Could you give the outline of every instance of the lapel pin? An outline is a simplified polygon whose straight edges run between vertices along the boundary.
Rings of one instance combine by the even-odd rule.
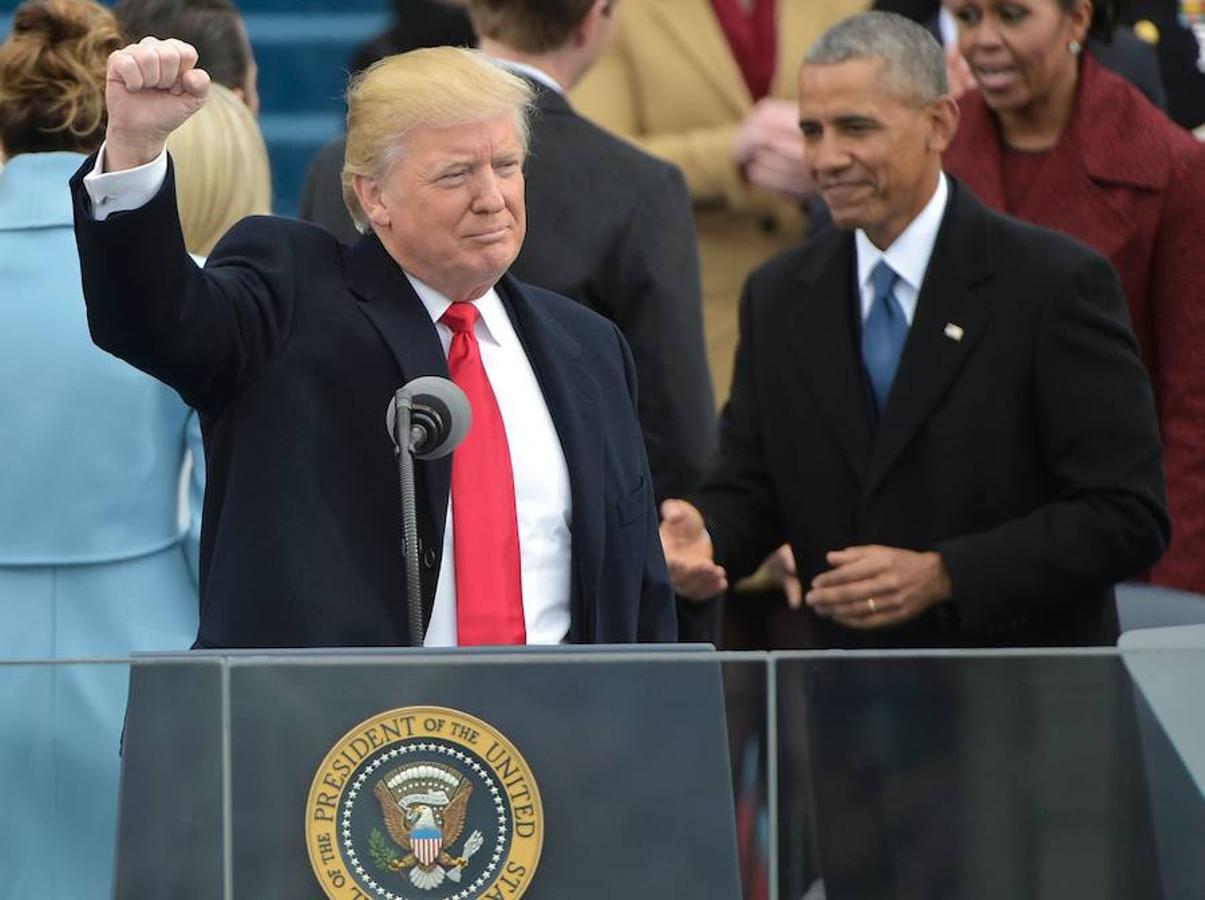
[[[961,341],[964,335],[964,329],[959,325],[952,323],[947,323],[944,330],[945,336],[955,341]]]

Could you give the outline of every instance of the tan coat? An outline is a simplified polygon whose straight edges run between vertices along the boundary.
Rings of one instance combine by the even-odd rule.
[[[797,204],[748,186],[733,160],[731,147],[740,124],[754,104],[709,0],[624,0],[618,6],[618,31],[613,45],[573,93],[574,107],[597,123],[681,167],[694,199],[702,266],[705,326],[717,400],[727,397],[737,336],[737,304],[745,276],[759,263],[800,239],[804,222]],[[867,7],[865,0],[779,0],[778,58],[771,96],[794,99],[798,65],[806,49],[828,26]]]

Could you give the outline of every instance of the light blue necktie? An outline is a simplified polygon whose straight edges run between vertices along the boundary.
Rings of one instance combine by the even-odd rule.
[[[904,312],[893,291],[899,276],[884,260],[880,260],[871,272],[871,280],[874,293],[869,312],[862,329],[862,355],[875,397],[877,411],[881,413],[886,403],[908,333],[908,325]]]

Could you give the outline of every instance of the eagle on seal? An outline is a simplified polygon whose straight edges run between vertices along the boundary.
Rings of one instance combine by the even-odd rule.
[[[463,832],[472,785],[464,781],[445,806],[420,802],[403,807],[382,780],[375,785],[374,793],[380,805],[387,831],[394,842],[404,851],[404,855],[393,860],[389,866],[393,871],[409,870],[410,881],[421,889],[431,889],[442,883],[446,875],[459,882],[460,871],[468,862],[467,857],[453,857],[445,849],[459,839]]]

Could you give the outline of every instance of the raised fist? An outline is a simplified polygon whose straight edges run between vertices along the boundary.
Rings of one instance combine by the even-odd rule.
[[[105,163],[105,171],[119,171],[150,162],[161,153],[168,136],[203,105],[209,92],[210,79],[206,71],[196,68],[198,54],[191,45],[176,39],[161,40],[153,37],[147,37],[111,54],[108,60],[106,79],[106,103],[108,114]]]

